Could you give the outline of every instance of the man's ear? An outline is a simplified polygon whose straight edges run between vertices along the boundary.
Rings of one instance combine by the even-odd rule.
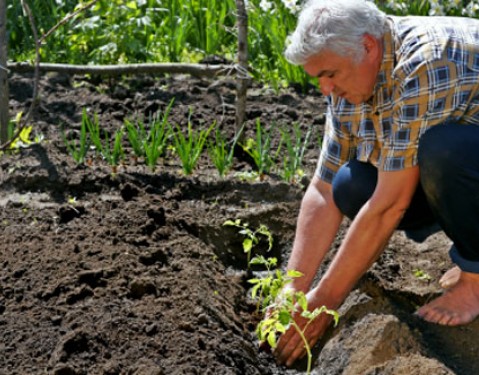
[[[374,60],[378,57],[380,50],[380,41],[373,36],[369,34],[365,34],[363,37],[363,44],[368,58]]]

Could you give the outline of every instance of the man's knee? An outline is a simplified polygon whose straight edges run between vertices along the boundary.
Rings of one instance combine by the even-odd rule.
[[[332,182],[333,192],[333,197],[336,205],[342,213],[351,219],[353,219],[367,200],[372,196],[377,182],[377,171],[375,167],[368,163],[360,162],[356,160],[352,160],[340,168]]]

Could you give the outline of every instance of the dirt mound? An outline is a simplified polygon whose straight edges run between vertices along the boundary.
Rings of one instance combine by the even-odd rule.
[[[295,374],[305,372],[304,362],[291,369],[276,366],[270,354],[259,352],[253,332],[257,319],[254,303],[248,299],[244,274],[246,259],[241,248],[242,238],[234,228],[222,226],[227,219],[240,219],[254,227],[266,224],[275,238],[272,253],[282,261],[288,258],[304,186],[283,183],[274,175],[259,183],[240,180],[234,172],[252,170],[251,160],[240,154],[235,158],[235,170],[226,178],[220,179],[205,156],[192,176],[183,176],[178,160],[164,160],[155,172],[128,159],[115,175],[103,161],[94,160],[88,165],[76,165],[67,152],[60,130],[79,132],[82,109],[98,114],[103,128],[110,132],[122,125],[125,118],[144,117],[164,108],[175,98],[170,121],[186,127],[189,118],[196,124],[210,124],[217,121],[224,132],[233,135],[235,88],[233,80],[208,81],[186,77],[153,79],[148,77],[127,78],[120,81],[96,81],[52,75],[42,78],[41,97],[33,122],[35,132],[44,134],[43,142],[0,158],[0,226],[2,241],[0,259],[0,374],[248,374]],[[447,255],[449,241],[440,231],[418,244],[398,231],[380,259],[366,275],[342,307],[339,327],[330,330],[315,350],[315,374],[479,374],[478,322],[457,329],[425,324],[412,314],[417,306],[439,293],[437,279],[450,265]],[[298,122],[303,130],[313,128],[313,139],[320,139],[324,117],[324,100],[313,90],[303,93],[291,88],[279,93],[257,86],[250,88],[247,132],[253,133],[257,117],[263,124],[285,126]],[[31,76],[13,76],[11,80],[11,112],[26,108],[31,99]],[[318,149],[316,141],[306,153],[305,169],[309,178],[314,170]],[[339,234],[332,253],[342,239]]]

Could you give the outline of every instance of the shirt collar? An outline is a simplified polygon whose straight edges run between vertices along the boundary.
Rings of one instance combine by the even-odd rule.
[[[395,52],[394,43],[393,26],[394,26],[392,18],[388,17],[386,24],[386,30],[383,37],[383,57],[382,61],[377,77],[375,86],[373,91],[373,95],[370,100],[369,104],[374,104],[376,96],[383,92],[382,87],[391,87],[393,78],[392,77],[393,70],[395,65]]]

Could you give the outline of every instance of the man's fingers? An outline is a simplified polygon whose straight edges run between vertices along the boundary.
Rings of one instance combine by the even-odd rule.
[[[296,348],[291,354],[288,359],[287,358],[286,365],[287,367],[291,367],[294,362],[299,359],[302,359],[307,353],[304,341],[301,339],[298,343]],[[310,350],[311,350],[319,339],[319,335],[315,335],[311,337],[310,337],[308,341],[308,343]],[[307,333],[305,337],[308,337]]]
[[[277,361],[281,364],[285,364],[289,358],[291,354],[295,351],[301,340],[300,336],[297,333],[294,328],[291,327],[288,331],[281,336],[278,342],[278,344],[274,352],[275,357],[276,355]]]
[[[296,360],[302,357],[306,354],[306,349],[305,351],[304,343],[301,341],[297,346],[292,352],[287,359],[285,363],[287,367],[291,367]]]

